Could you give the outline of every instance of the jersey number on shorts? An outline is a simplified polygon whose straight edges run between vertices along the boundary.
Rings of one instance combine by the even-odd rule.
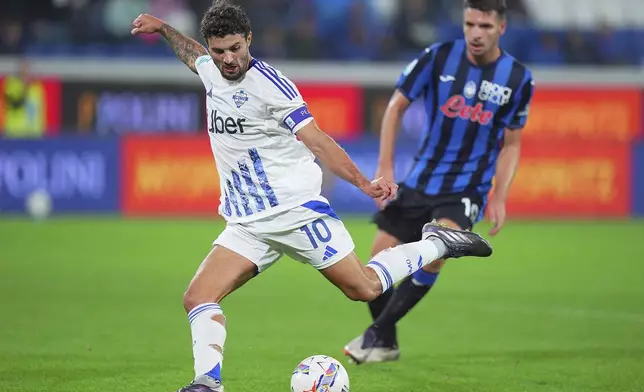
[[[473,223],[475,222],[479,214],[479,207],[476,203],[472,203],[470,198],[462,198],[461,201],[464,204],[465,210],[464,212],[466,217],[468,217],[472,222]]]
[[[319,218],[310,224],[299,229],[306,234],[312,245],[315,250],[319,246],[316,240],[316,237],[321,243],[325,243],[331,240],[332,236],[331,232],[326,224],[323,219]]]

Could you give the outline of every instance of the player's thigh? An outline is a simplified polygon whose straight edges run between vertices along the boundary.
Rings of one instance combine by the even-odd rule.
[[[229,294],[244,284],[259,272],[267,268],[282,255],[239,226],[228,226],[214,242],[214,246],[199,267],[189,285],[184,297],[184,306],[187,311],[202,303],[209,302],[219,303]]]

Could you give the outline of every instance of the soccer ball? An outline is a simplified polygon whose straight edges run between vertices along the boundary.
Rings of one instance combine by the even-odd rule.
[[[31,217],[37,220],[41,220],[47,218],[51,212],[52,208],[52,201],[49,193],[43,190],[36,190],[27,197],[25,201],[27,211]]]
[[[291,388],[292,392],[349,392],[349,376],[344,366],[338,361],[331,357],[323,355],[315,355],[305,359],[300,362],[293,372],[291,380]]]

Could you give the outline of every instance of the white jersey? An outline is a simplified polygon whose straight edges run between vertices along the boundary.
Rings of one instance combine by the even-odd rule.
[[[202,56],[196,60],[196,68],[206,90],[208,133],[219,176],[221,191],[219,213],[229,222],[250,222],[287,210],[320,197],[322,181],[322,172],[310,150],[296,138],[296,133],[313,119],[295,85],[274,68],[263,62],[253,59],[246,74],[239,81],[229,81],[223,78],[210,56]]]

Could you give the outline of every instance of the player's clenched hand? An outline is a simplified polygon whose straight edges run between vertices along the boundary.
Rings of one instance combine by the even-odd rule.
[[[375,199],[381,201],[391,200],[395,198],[398,187],[396,183],[383,177],[380,177],[374,180],[363,190],[366,194]]]
[[[489,208],[489,216],[490,220],[493,224],[493,226],[489,233],[489,234],[493,236],[499,233],[504,224],[506,217],[506,207],[504,201],[493,197],[490,203]]]
[[[133,25],[134,27],[131,32],[132,35],[143,34],[153,34],[158,32],[161,28],[164,23],[163,21],[151,15],[147,14],[141,14],[134,20]]]
[[[375,178],[382,178],[387,181],[394,182],[393,167],[389,166],[379,166],[375,174]],[[379,209],[383,209],[386,205],[387,200],[379,198],[375,200],[376,204]],[[394,195],[395,197],[395,192]]]

